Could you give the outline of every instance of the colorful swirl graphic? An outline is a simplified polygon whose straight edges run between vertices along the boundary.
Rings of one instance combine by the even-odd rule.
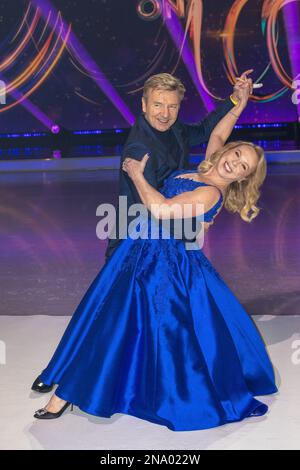
[[[57,14],[54,27],[49,28],[49,21],[52,13],[50,11],[46,22],[43,21],[39,8],[34,8],[30,3],[20,24],[10,43],[10,47],[13,48],[0,63],[0,72],[1,78],[5,85],[0,91],[0,99],[5,94],[10,96],[14,101],[5,106],[0,106],[0,112],[4,112],[18,105],[36,91],[45,82],[60,59],[67,45],[71,30],[71,25],[68,26],[67,30],[64,28],[60,12]],[[17,70],[21,63],[22,65],[22,71]],[[11,77],[15,76],[7,81],[6,77]]]

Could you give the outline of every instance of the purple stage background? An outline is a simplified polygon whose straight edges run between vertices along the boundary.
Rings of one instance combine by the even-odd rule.
[[[291,84],[300,72],[299,48],[295,47],[299,38],[299,1],[282,2],[282,8],[273,9],[277,2],[250,0],[194,1],[190,3],[194,9],[189,20],[188,1],[81,0],[35,0],[31,1],[14,0],[0,4],[0,78],[6,83],[6,102],[0,105],[0,133],[10,132],[47,130],[55,123],[67,129],[91,129],[129,127],[140,110],[141,91],[144,81],[154,73],[169,72],[181,78],[188,91],[179,116],[186,122],[195,122],[203,117],[219,103],[215,97],[224,98],[232,91],[231,78],[249,68],[254,68],[253,79],[260,79],[265,85],[259,92],[259,100],[252,101],[240,119],[240,123],[298,121],[299,106],[291,101],[294,91]],[[71,31],[66,30],[71,24]]]

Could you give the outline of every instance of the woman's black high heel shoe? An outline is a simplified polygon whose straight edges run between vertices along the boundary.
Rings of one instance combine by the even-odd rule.
[[[71,402],[66,402],[65,404],[60,411],[56,412],[57,413],[49,412],[46,408],[42,408],[36,411],[34,415],[35,418],[42,419],[52,419],[59,418],[67,408],[71,405],[71,411],[73,411],[73,404],[69,403]]]
[[[46,393],[50,392],[53,388],[53,384],[49,386],[49,385],[44,384],[40,379],[40,376],[38,376],[33,383],[31,389],[37,392],[42,393]]]

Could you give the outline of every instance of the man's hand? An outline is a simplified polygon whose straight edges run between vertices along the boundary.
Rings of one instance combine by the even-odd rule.
[[[253,90],[253,84],[252,79],[247,76],[249,74],[253,72],[253,69],[250,69],[246,71],[239,77],[237,77],[236,82],[234,86],[234,90],[232,96],[237,102],[238,100],[239,105],[243,107],[246,107],[249,97],[252,94]]]
[[[146,164],[149,158],[149,154],[145,154],[141,161],[128,157],[125,158],[122,165],[122,170],[126,172],[131,179],[133,180],[140,175],[143,174]]]

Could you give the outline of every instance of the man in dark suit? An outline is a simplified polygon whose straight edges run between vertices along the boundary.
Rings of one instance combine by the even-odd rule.
[[[234,91],[216,110],[212,112],[202,121],[191,125],[182,123],[177,119],[180,106],[186,89],[180,80],[167,73],[162,73],[151,77],[145,82],[142,100],[142,108],[143,112],[137,119],[132,128],[124,147],[121,157],[119,179],[119,196],[127,196],[127,208],[136,203],[141,203],[140,198],[132,181],[126,172],[122,171],[122,165],[125,158],[129,156],[140,161],[147,152],[150,157],[145,168],[144,175],[147,180],[154,188],[158,189],[162,186],[164,181],[175,169],[188,169],[188,158],[191,146],[200,144],[208,141],[211,133],[216,125],[239,101],[239,85],[235,86]],[[127,216],[126,221],[119,220],[120,213],[118,205],[116,216],[116,223],[111,233],[105,255],[107,261],[120,242],[119,235],[120,224],[128,225],[133,217]]]

